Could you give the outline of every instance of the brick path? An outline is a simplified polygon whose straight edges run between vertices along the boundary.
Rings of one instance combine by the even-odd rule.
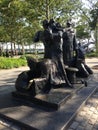
[[[68,130],[98,130],[98,90],[96,93],[92,95],[92,96],[87,102],[85,105],[77,115],[70,126]],[[21,67],[23,68],[19,68],[10,70],[0,70],[0,87],[4,86],[13,85],[14,85],[15,81],[16,78],[18,74],[22,71],[24,71],[28,69],[28,67]],[[0,130],[19,130],[19,129],[15,127],[10,127],[12,126],[4,122],[0,119]],[[98,65],[98,58],[94,58],[92,59],[88,59],[87,58],[86,63],[91,67],[95,65]],[[94,70],[94,73],[98,73],[98,70]],[[96,81],[98,81],[98,77],[96,74]]]
[[[98,130],[98,90],[87,102],[85,105],[77,115],[76,118],[75,118],[70,126],[71,127],[67,130]]]

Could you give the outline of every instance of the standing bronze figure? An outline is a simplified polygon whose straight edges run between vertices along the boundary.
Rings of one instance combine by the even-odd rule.
[[[64,64],[70,66],[70,63],[74,56],[74,55],[78,55],[77,52],[78,46],[77,48],[77,43],[76,39],[75,32],[72,27],[72,23],[69,19],[66,24],[67,26],[67,27],[64,32],[63,35],[63,56]]]

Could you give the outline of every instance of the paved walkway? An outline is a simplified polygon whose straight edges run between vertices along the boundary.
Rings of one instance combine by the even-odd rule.
[[[80,112],[78,114],[74,120],[73,120],[72,124],[71,124],[69,129],[67,130],[98,130],[98,90],[96,93],[92,95],[92,96],[87,102]]]
[[[68,130],[98,130],[98,92],[96,92],[96,93],[92,95],[92,97],[88,100],[86,104],[81,110],[73,121]],[[19,73],[22,73],[20,72],[30,69],[27,67],[22,67],[20,68],[8,70],[0,70],[0,90],[2,90],[4,86],[6,87],[10,87],[14,85],[15,83],[15,81]],[[98,58],[89,58],[91,59],[86,59],[86,63],[91,67],[96,66],[94,65],[98,65]],[[0,130],[20,130],[18,129],[13,128],[9,127],[5,122],[4,124],[2,120],[0,120]],[[98,70],[94,70],[93,69],[94,73],[98,73]],[[97,76],[96,79],[97,78],[98,78]],[[97,79],[96,80],[98,81]]]
[[[94,67],[92,66],[98,65],[98,58],[88,58],[87,57],[86,62],[89,67]]]
[[[11,87],[15,85],[15,81],[18,75],[19,74],[23,71],[30,69],[27,67],[20,67],[22,68],[18,68],[6,70],[0,70],[0,91],[1,93],[4,88],[5,90],[5,87],[9,87],[10,90],[10,86]],[[11,126],[7,121],[7,124],[4,120],[0,119],[0,130],[21,130],[18,128],[15,127],[17,126]]]

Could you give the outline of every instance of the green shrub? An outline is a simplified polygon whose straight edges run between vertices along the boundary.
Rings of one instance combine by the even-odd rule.
[[[27,64],[27,60],[26,59],[27,57],[31,57],[39,60],[42,59],[43,59],[43,54],[36,55],[34,54],[28,54],[20,56],[20,58],[12,58],[8,57],[10,58],[6,57],[0,57],[0,69],[6,69],[17,68],[22,66],[26,66]]]
[[[35,59],[39,59],[37,60],[42,59],[43,59],[44,55],[45,54],[27,54],[23,55],[19,58],[27,60],[26,59],[27,57],[31,57]]]
[[[13,65],[10,59],[5,58],[1,57],[3,58],[0,58],[0,69],[8,69],[13,68]]]
[[[90,52],[92,53],[88,53],[87,52],[86,57],[98,57],[98,54],[97,56],[96,52]]]
[[[26,66],[27,65],[27,61],[25,59],[17,58],[8,58],[0,57],[0,69],[6,69],[17,68],[21,66]]]
[[[21,66],[26,66],[27,65],[27,61],[25,57],[25,59],[21,59],[21,57],[18,61]]]
[[[20,59],[25,59],[26,61],[26,55],[22,55],[21,54]]]

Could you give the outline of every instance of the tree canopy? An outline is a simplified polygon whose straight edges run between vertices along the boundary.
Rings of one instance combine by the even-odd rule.
[[[97,27],[98,30],[98,2],[95,0],[92,2],[91,0],[87,0],[90,6],[89,8],[83,5],[85,4],[79,0],[35,0],[0,0],[0,42],[10,42],[13,44],[30,44],[32,43],[32,39],[36,31],[42,28],[42,22],[44,19],[48,19],[54,18],[56,21],[61,23],[63,27],[64,25],[65,27],[66,20],[70,18],[74,20],[75,22],[77,21],[76,25],[77,31],[77,36],[79,36],[79,38],[82,38],[84,34],[85,35],[84,37],[89,36],[90,31],[88,32],[88,27],[91,31],[91,29],[95,31]]]

